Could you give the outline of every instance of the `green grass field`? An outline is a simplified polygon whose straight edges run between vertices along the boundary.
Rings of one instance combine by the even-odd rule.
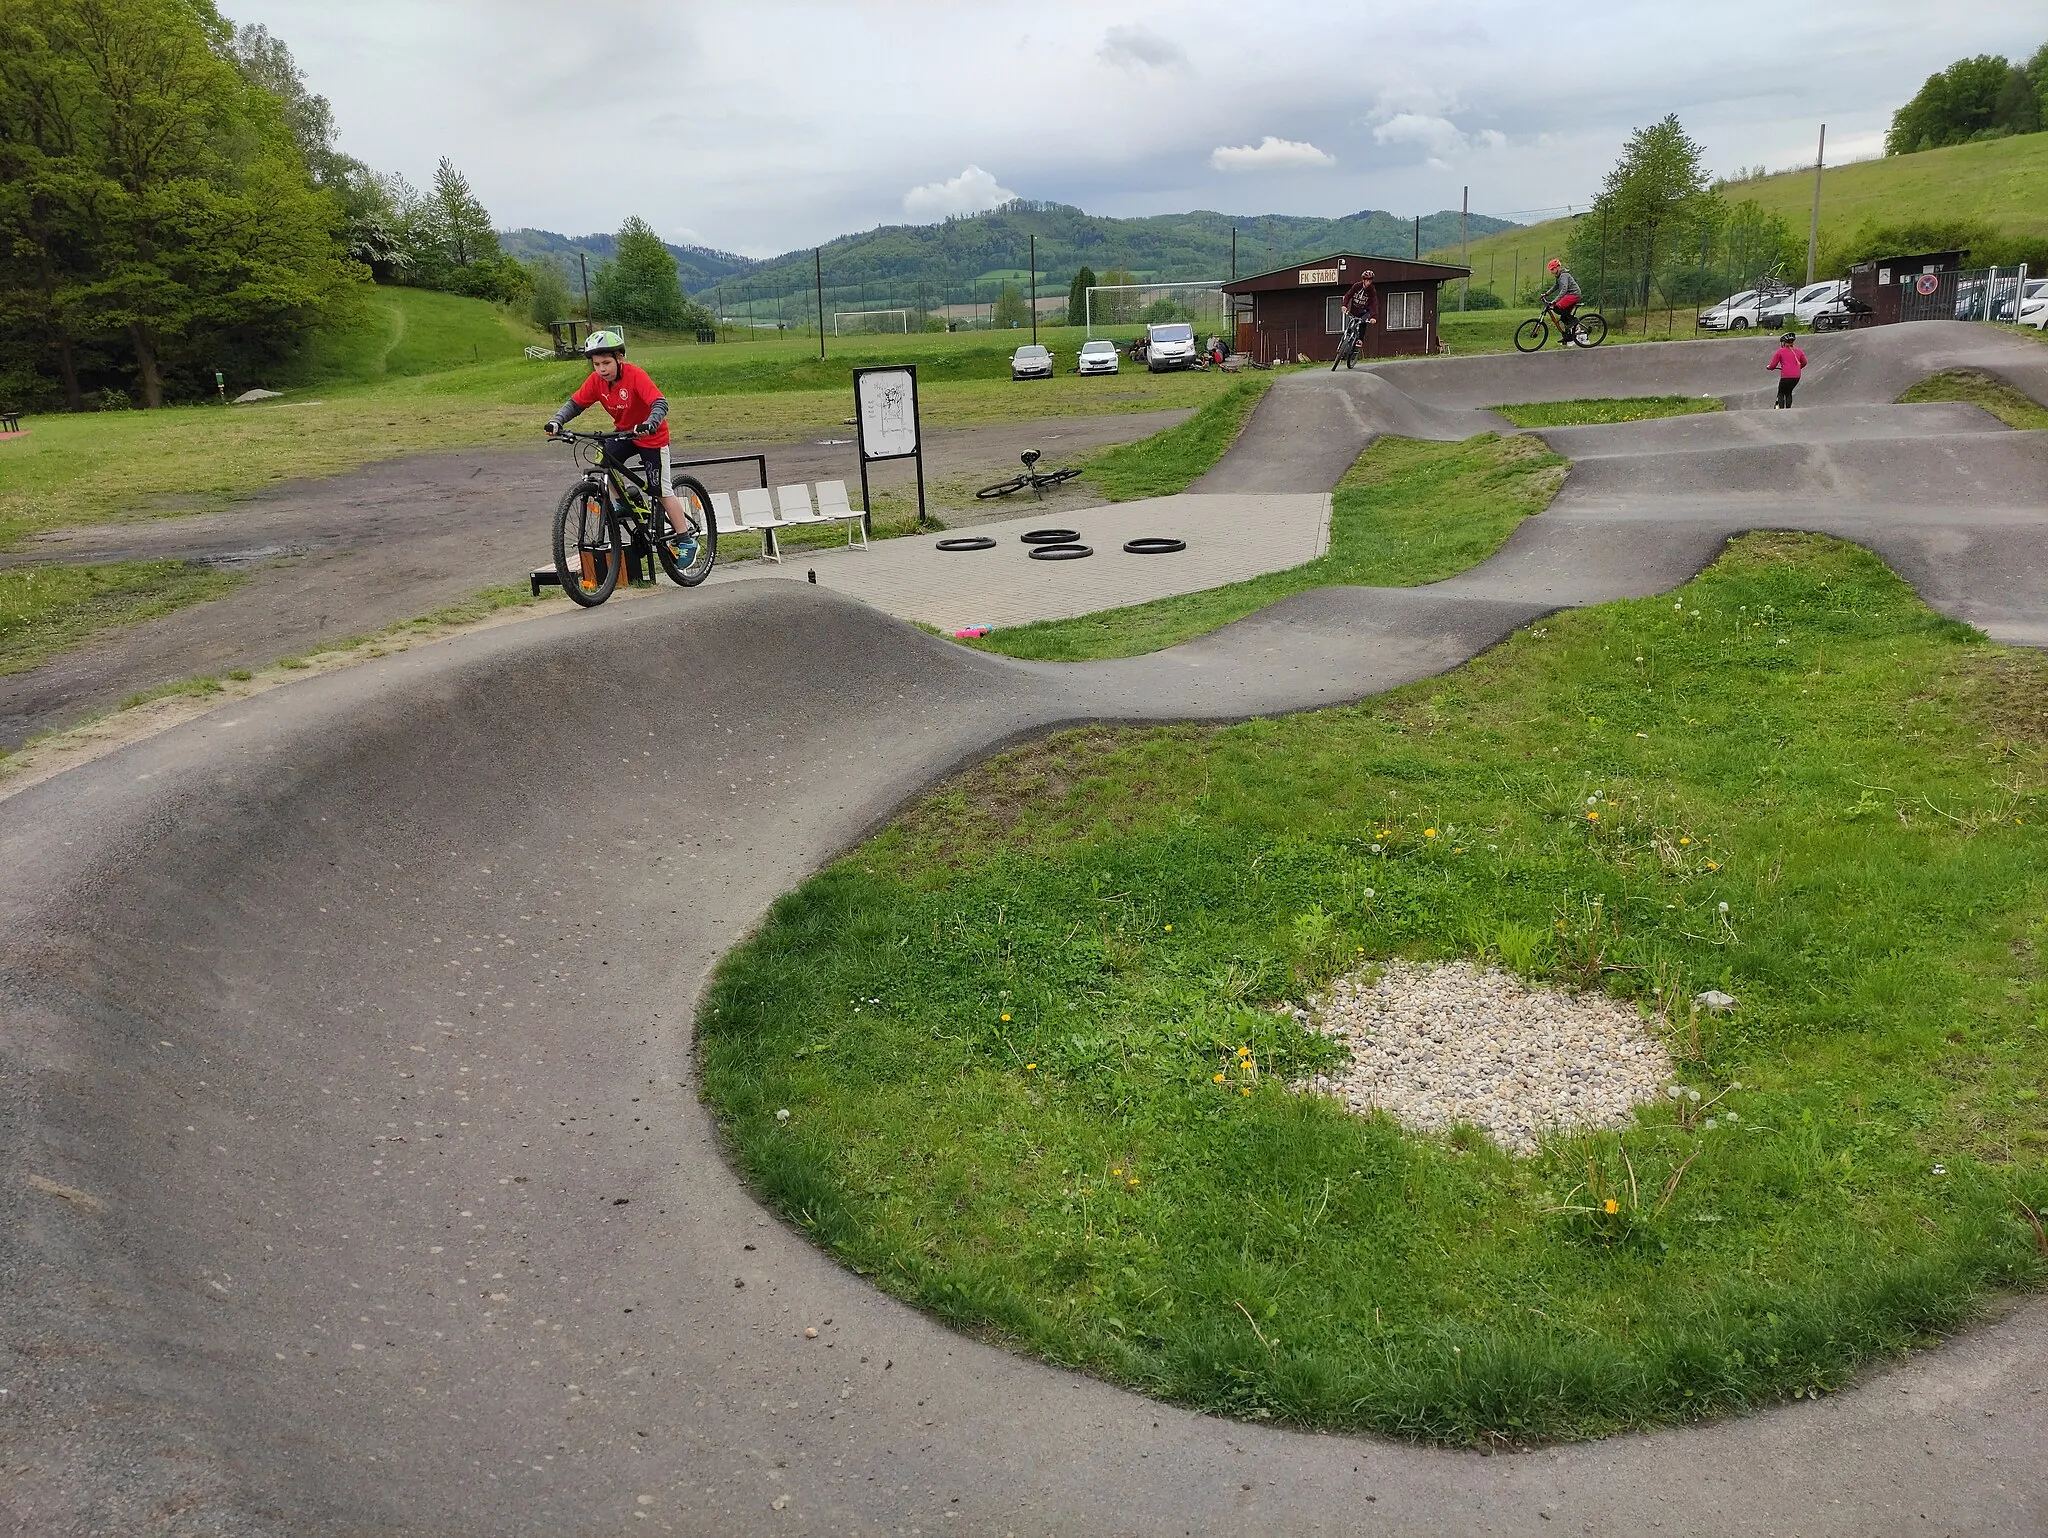
[[[2034,134],[1831,167],[1822,173],[1822,243],[1844,241],[1867,223],[1893,225],[1919,221],[1976,220],[2013,235],[2048,235],[2048,134]],[[1571,225],[1570,219],[1552,219],[1472,241],[1468,262],[1480,287],[1492,279],[1495,293],[1513,304],[1512,277],[1518,272],[1524,290],[1551,256],[1563,256]],[[1812,207],[1813,179],[1810,169],[1731,184],[1723,190],[1730,203],[1754,198],[1767,212],[1780,214],[1803,238]],[[1458,261],[1454,250],[1428,253],[1432,260]]]
[[[1477,564],[1498,549],[1521,519],[1545,508],[1561,484],[1568,465],[1532,437],[1487,434],[1453,445],[1383,437],[1366,450],[1334,491],[1330,550],[1315,562],[1212,589],[1072,618],[1006,628],[958,644],[1034,660],[1076,661],[1135,655],[1181,643],[1245,616],[1293,593],[1334,585],[1408,586],[1437,581]]]
[[[1624,398],[1597,398],[1502,405],[1491,408],[1517,427],[1532,429],[1576,425],[1621,423],[1680,415],[1722,411],[1723,403],[1715,397],[1657,396]]]
[[[938,790],[788,898],[721,967],[698,1020],[704,1095],[759,1195],[854,1270],[950,1324],[1205,1412],[1454,1443],[1527,1443],[1712,1416],[1841,1387],[1860,1366],[1960,1326],[1996,1291],[2039,1285],[2048,1269],[2033,1214],[2048,1206],[2048,1001],[2047,662],[1933,615],[1869,553],[1809,536],[1751,536],[1675,594],[1553,616],[1458,671],[1352,708],[1219,729],[1085,730],[1014,751]],[[1533,1158],[1510,1157],[1470,1130],[1423,1136],[1287,1089],[1334,1050],[1270,1005],[1306,998],[1338,970],[1378,956],[1511,958],[1533,978],[1592,985],[1636,1003],[1678,1056],[1678,1081],[1720,1101],[1710,1121],[1653,1102],[1625,1133],[1558,1133]],[[1659,1003],[1714,986],[1740,1001],[1731,1016],[1665,1020]]]

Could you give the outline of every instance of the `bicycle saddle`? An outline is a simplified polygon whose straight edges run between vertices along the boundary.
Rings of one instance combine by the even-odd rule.
[[[1041,451],[1034,449],[1023,453],[1020,457],[1028,471],[1043,456]]]

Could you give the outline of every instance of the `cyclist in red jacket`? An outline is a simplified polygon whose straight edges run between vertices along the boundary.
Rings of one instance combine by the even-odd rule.
[[[583,349],[594,371],[543,429],[550,437],[591,405],[602,405],[618,430],[633,433],[633,449],[617,456],[627,464],[637,456],[651,488],[657,489],[674,529],[689,528],[679,497],[674,492],[669,450],[668,403],[645,370],[625,361],[625,341],[617,331],[602,329],[590,333]]]

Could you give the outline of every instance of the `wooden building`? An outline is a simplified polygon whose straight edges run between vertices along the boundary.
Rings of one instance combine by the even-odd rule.
[[[1851,266],[1849,299],[1857,324],[1887,324],[1916,319],[1950,319],[1954,317],[1956,273],[1968,250],[1876,258]]]
[[[1266,362],[1290,360],[1301,355],[1324,363],[1333,360],[1342,334],[1342,297],[1366,269],[1374,272],[1379,299],[1379,324],[1366,328],[1359,355],[1361,359],[1431,353],[1438,351],[1439,286],[1450,280],[1469,277],[1469,268],[1398,258],[1345,252],[1332,254],[1223,284],[1223,292],[1232,296],[1236,350]]]

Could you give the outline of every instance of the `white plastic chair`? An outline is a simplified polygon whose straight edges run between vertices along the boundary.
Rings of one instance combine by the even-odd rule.
[[[849,546],[853,546],[857,540],[859,548],[868,549],[865,516],[862,511],[850,507],[846,486],[843,481],[834,480],[816,483],[818,517],[824,521],[843,522],[848,525]]]
[[[763,557],[780,563],[782,558],[776,538],[776,530],[784,526],[784,522],[778,517],[769,491],[764,488],[743,488],[737,492],[738,513],[748,531],[761,533]]]
[[[776,494],[780,518],[784,524],[792,526],[816,523],[824,521],[812,506],[809,487],[802,482],[777,487]]]
[[[720,491],[711,493],[711,514],[715,528],[720,536],[724,537],[743,532],[745,527],[735,510],[731,493]]]

